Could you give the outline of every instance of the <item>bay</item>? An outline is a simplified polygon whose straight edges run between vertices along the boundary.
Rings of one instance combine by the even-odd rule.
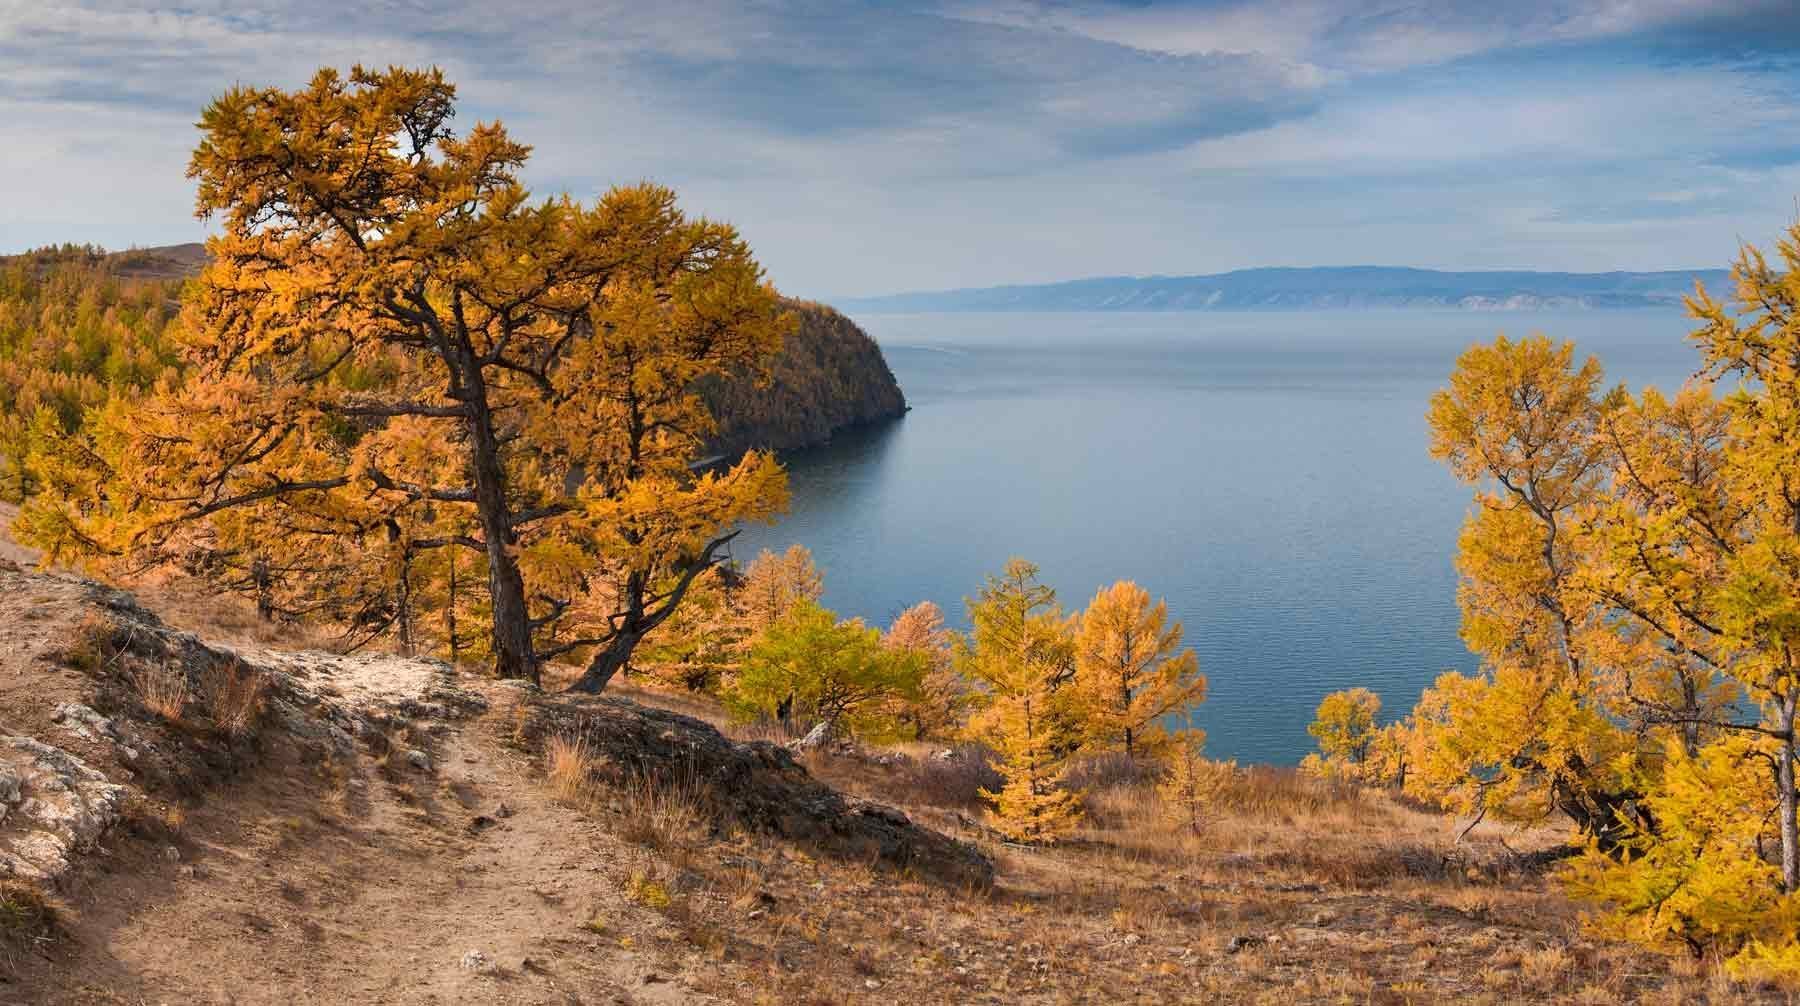
[[[796,542],[809,546],[825,575],[825,602],[837,612],[883,625],[917,600],[935,600],[953,625],[966,625],[965,600],[1012,555],[1031,559],[1068,609],[1080,609],[1104,584],[1130,578],[1167,601],[1210,681],[1210,695],[1194,716],[1214,757],[1292,764],[1313,747],[1305,728],[1324,693],[1360,684],[1379,692],[1385,717],[1403,715],[1437,673],[1476,667],[1458,635],[1454,542],[1471,494],[1426,454],[1425,409],[1463,349],[1473,341],[1540,331],[1601,357],[1609,382],[1679,386],[1699,362],[1685,338],[1693,323],[1677,311],[1477,312],[1395,310],[1346,312],[863,315],[856,319],[879,341],[913,409],[903,420],[842,434],[830,445],[788,456],[793,508],[777,525],[750,527],[733,547],[738,561]]]

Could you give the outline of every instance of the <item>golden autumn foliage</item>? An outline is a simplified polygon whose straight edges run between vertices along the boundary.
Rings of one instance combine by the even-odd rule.
[[[1207,684],[1192,650],[1181,648],[1183,631],[1180,623],[1170,623],[1165,602],[1152,602],[1149,593],[1133,582],[1121,581],[1099,591],[1079,619],[1075,642],[1074,698],[1083,705],[1082,718],[1093,744],[1121,749],[1128,757],[1155,757],[1169,740],[1161,721],[1204,701]]]
[[[900,703],[894,711],[897,718],[909,727],[914,739],[949,739],[959,730],[974,699],[969,682],[954,666],[952,633],[945,627],[941,611],[935,603],[926,600],[903,611],[883,634],[883,644],[891,649],[914,655],[924,668],[916,695]]]
[[[1194,836],[1203,833],[1221,795],[1237,773],[1236,761],[1219,762],[1203,757],[1204,732],[1189,728],[1172,735],[1165,776],[1157,785],[1160,807],[1166,823],[1177,830]]]
[[[1604,477],[1604,449],[1595,436],[1599,363],[1591,359],[1575,367],[1572,346],[1540,337],[1473,346],[1460,357],[1449,388],[1434,396],[1430,405],[1431,453],[1476,490],[1474,507],[1458,542],[1463,638],[1484,663],[1477,677],[1445,674],[1425,693],[1413,717],[1409,790],[1463,813],[1489,814],[1525,822],[1563,811],[1587,831],[1614,839],[1632,794],[1631,736],[1605,714],[1599,684],[1577,642],[1594,613],[1573,590],[1578,510],[1592,499]]]
[[[113,398],[135,399],[176,366],[174,331],[178,323],[179,280],[133,278],[124,268],[122,256],[106,256],[94,249],[70,246],[42,250],[0,260],[0,498],[19,503],[40,491],[67,438],[83,427],[86,417]]]
[[[1062,613],[1053,588],[1039,582],[1037,566],[1014,558],[999,577],[990,576],[980,595],[969,601],[971,632],[958,644],[958,666],[967,677],[984,687],[984,703],[968,722],[967,733],[995,750],[1004,784],[998,792],[982,792],[995,805],[991,820],[999,830],[1018,841],[1050,842],[1074,826],[1081,814],[1079,794],[1063,784],[1071,757],[1080,745],[1082,729],[1072,689],[1065,688],[1074,675],[1074,620]]]
[[[764,548],[745,569],[742,582],[735,594],[735,604],[743,627],[752,635],[759,634],[782,620],[801,602],[820,602],[823,592],[823,581],[808,549],[796,543],[779,555]]]
[[[611,190],[590,206],[565,197],[533,201],[516,176],[530,152],[495,122],[452,131],[455,91],[438,70],[355,70],[346,76],[323,69],[301,90],[235,87],[206,109],[191,166],[201,215],[218,215],[224,232],[209,243],[211,262],[188,295],[179,350],[190,379],[104,417],[54,491],[38,494],[20,527],[54,556],[166,554],[197,546],[240,565],[300,606],[329,599],[340,618],[398,619],[435,571],[422,555],[457,548],[478,564],[488,650],[499,674],[535,678],[543,660],[588,657],[579,688],[601,689],[646,635],[669,617],[740,521],[769,518],[786,503],[785,475],[771,457],[753,452],[727,470],[691,470],[713,422],[694,388],[704,376],[762,366],[791,326],[744,242],[729,225],[686,217],[669,190],[649,184]]]
[[[1782,271],[1748,248],[1735,266],[1736,304],[1730,308],[1700,291],[1689,303],[1702,365],[1696,378],[1675,394],[1600,389],[1597,363],[1574,366],[1571,349],[1539,338],[1472,348],[1432,407],[1433,452],[1479,490],[1460,548],[1465,637],[1485,665],[1477,677],[1447,674],[1425,693],[1407,726],[1408,789],[1460,811],[1528,818],[1563,810],[1589,835],[1589,849],[1566,873],[1571,890],[1603,907],[1595,924],[1612,933],[1725,958],[1735,971],[1800,981],[1800,835],[1795,777],[1800,662],[1800,227],[1781,243]]]
[[[1382,704],[1379,696],[1367,688],[1356,687],[1327,694],[1321,701],[1307,729],[1319,748],[1303,758],[1299,767],[1302,772],[1317,778],[1404,789],[1414,739],[1413,722],[1408,718],[1380,726],[1377,719]]]

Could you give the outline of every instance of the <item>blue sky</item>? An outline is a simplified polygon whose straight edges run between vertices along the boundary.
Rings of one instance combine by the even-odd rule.
[[[230,83],[300,85],[318,65],[439,63],[459,85],[463,122],[497,117],[537,150],[527,176],[537,190],[590,196],[612,183],[651,178],[677,187],[689,208],[738,223],[784,290],[817,297],[1119,274],[1212,272],[1247,266],[1371,263],[1453,268],[1642,269],[1723,266],[1741,241],[1770,242],[1796,217],[1800,168],[1800,1],[1593,0],[1193,2],[982,0],[937,3],[596,2],[190,0],[179,7],[0,1],[0,252],[66,239],[119,247],[200,239],[184,168],[200,107]]]

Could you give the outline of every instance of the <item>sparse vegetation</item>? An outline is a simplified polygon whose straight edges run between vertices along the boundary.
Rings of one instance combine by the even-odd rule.
[[[234,737],[244,737],[253,733],[262,714],[267,688],[266,674],[240,661],[217,663],[208,668],[203,678],[203,686],[208,712],[217,728]]]
[[[57,911],[54,903],[37,885],[18,879],[0,878],[0,978],[10,974],[18,956],[40,950],[54,938],[57,924]]]
[[[587,805],[592,789],[592,777],[595,764],[594,754],[584,737],[559,737],[550,738],[545,747],[545,775],[552,792],[558,801],[566,806],[581,807]]]
[[[140,667],[133,676],[137,694],[145,709],[169,722],[180,722],[191,695],[186,672],[181,667],[153,664]]]

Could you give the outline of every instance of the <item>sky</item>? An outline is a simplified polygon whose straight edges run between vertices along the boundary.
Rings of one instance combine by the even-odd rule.
[[[201,107],[232,84],[297,88],[320,66],[439,64],[458,86],[460,123],[498,119],[536,152],[524,175],[536,192],[590,198],[614,184],[650,179],[675,187],[688,210],[736,223],[784,292],[816,298],[1117,275],[1208,273],[1252,266],[1362,264],[1595,271],[1726,266],[1742,242],[1772,243],[1800,211],[1800,0],[1296,0],[1292,2],[975,0],[923,3],[780,0],[536,0],[188,1],[178,6],[0,0],[0,253],[65,240],[123,248],[203,239],[185,169]]]

